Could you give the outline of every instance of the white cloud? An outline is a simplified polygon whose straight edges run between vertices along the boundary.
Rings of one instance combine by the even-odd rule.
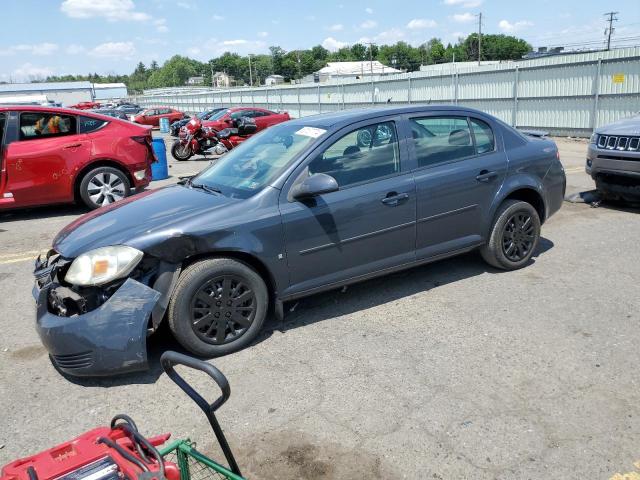
[[[437,26],[437,24],[434,20],[428,19],[412,19],[407,25],[407,29],[420,29],[433,28]]]
[[[348,43],[337,40],[332,37],[328,37],[322,42],[322,46],[328,50],[333,51],[335,51],[339,49],[348,45]]]
[[[373,9],[368,7],[369,8],[365,8],[365,12],[369,14],[373,14]]]
[[[460,6],[466,8],[475,8],[480,6],[483,2],[483,0],[444,0],[444,4],[446,5],[453,6]]]
[[[226,40],[221,43],[226,46],[230,46],[245,45],[249,43],[249,41],[247,40],[242,39],[239,39],[235,40]]]
[[[53,70],[48,67],[39,67],[34,65],[30,63],[25,63],[21,66],[13,71],[13,75],[20,78],[30,80],[40,79],[44,78],[53,74]]]
[[[166,19],[162,18],[161,19],[157,19],[153,22],[156,27],[156,30],[160,33],[166,33],[170,30],[166,24]]]
[[[306,19],[304,20],[310,21],[314,21],[316,20],[316,16],[314,15],[308,15],[304,17]]]
[[[65,50],[67,54],[72,55],[77,55],[85,52],[87,50],[83,46],[75,44],[71,44]]]
[[[34,44],[22,44],[10,46],[0,50],[0,56],[8,56],[15,55],[19,53],[26,53],[37,56],[47,56],[52,54],[58,50],[59,46],[53,43],[45,42],[46,43]]]
[[[405,38],[405,34],[403,30],[398,28],[392,28],[392,29],[378,33],[374,38],[374,42],[381,44],[393,44]]]
[[[258,36],[264,38],[268,36],[269,34],[269,33],[265,31],[262,31],[257,33]]]
[[[506,20],[501,20],[498,25],[500,29],[504,32],[515,32],[522,29],[533,25],[533,23],[525,20],[512,23]]]
[[[91,50],[90,49],[89,55],[96,57],[107,58],[114,58],[131,57],[135,54],[136,50],[132,42],[107,42],[97,46]]]
[[[192,47],[187,49],[187,53],[192,56],[197,56],[201,53],[201,49],[197,47]]]
[[[212,17],[213,20],[217,21],[221,21],[225,19],[225,17],[217,14],[214,14]]]
[[[184,9],[192,9],[194,8],[192,4],[188,3],[189,2],[179,1],[181,2],[177,2],[176,5],[177,6]]]
[[[151,19],[150,15],[135,10],[135,5],[132,0],[64,0],[61,5],[61,11],[71,18],[76,18],[83,19],[97,17],[105,18],[109,21],[118,21],[122,20],[137,21],[145,21]]]
[[[344,30],[344,25],[342,24],[334,24],[326,28],[331,31],[340,31]]]
[[[211,40],[206,45],[208,51],[214,54],[219,55],[227,51],[231,51],[236,53],[243,54],[262,52],[266,51],[266,46],[265,42],[260,40],[232,39],[219,42]]]
[[[470,23],[474,21],[475,21],[476,17],[474,14],[467,12],[460,14],[455,14],[451,17],[455,22],[462,23]]]
[[[377,22],[373,20],[366,20],[360,24],[360,28],[365,29],[369,29],[374,28],[377,26]]]

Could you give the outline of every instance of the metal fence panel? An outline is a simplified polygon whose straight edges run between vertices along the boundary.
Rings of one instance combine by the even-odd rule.
[[[609,52],[592,52],[483,66],[457,71],[455,65],[447,72],[415,72],[390,76],[344,81],[332,80],[327,83],[213,90],[200,87],[168,88],[152,90],[134,99],[143,107],[166,105],[191,113],[218,106],[253,106],[276,110],[287,110],[293,118],[349,108],[358,108],[384,104],[428,103],[433,104],[451,103],[469,106],[487,112],[515,126],[540,128],[553,132],[569,132],[580,135],[589,135],[594,128],[640,111],[640,47],[613,50]]]

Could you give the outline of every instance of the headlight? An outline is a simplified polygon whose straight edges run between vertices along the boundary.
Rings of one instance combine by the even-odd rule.
[[[66,281],[74,285],[83,286],[89,286],[102,285],[119,278],[121,278],[129,274],[139,262],[143,256],[143,252],[131,247],[120,245],[99,248],[80,255],[73,261],[65,277]]]
[[[588,143],[596,143],[598,135],[597,133],[593,133],[590,138],[590,142]]]

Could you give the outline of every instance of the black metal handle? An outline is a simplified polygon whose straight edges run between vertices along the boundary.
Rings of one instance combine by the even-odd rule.
[[[160,361],[163,368],[171,380],[179,386],[207,415],[214,412],[227,401],[230,396],[230,386],[226,377],[216,367],[209,363],[174,351],[167,351],[162,354]],[[174,369],[174,365],[181,365],[204,372],[212,378],[222,391],[222,395],[211,404],[180,376]]]
[[[383,204],[393,206],[398,205],[402,201],[406,200],[410,197],[408,193],[403,193],[399,194],[392,192],[380,200]]]
[[[214,412],[227,401],[230,396],[230,387],[227,379],[219,370],[210,363],[185,355],[172,351],[166,351],[161,356],[160,361],[163,368],[171,380],[175,383],[202,409],[210,423],[215,435],[226,458],[231,471],[237,475],[242,476],[238,465],[234,457],[223,431],[218,422]],[[215,381],[222,391],[222,395],[216,400],[210,404],[190,385],[175,371],[174,365],[181,365],[204,372],[208,375]]]
[[[476,176],[476,180],[480,181],[481,182],[486,182],[493,178],[497,177],[497,172],[493,171],[483,170]]]

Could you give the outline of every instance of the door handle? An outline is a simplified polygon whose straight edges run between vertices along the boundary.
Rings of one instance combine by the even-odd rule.
[[[68,144],[63,146],[64,149],[71,149],[80,147],[83,145],[80,143],[76,143],[72,144]]]
[[[487,182],[492,179],[498,176],[498,173],[494,171],[483,170],[476,176],[476,180],[480,182]]]
[[[409,193],[403,193],[399,194],[395,192],[390,192],[384,198],[380,199],[383,204],[391,206],[395,206],[409,198]]]

